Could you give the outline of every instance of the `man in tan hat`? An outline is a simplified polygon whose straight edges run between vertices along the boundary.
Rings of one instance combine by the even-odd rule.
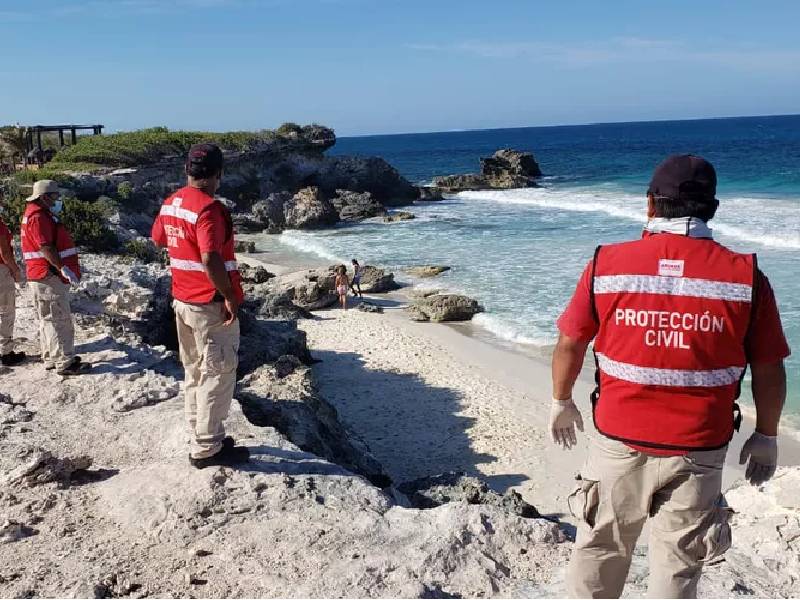
[[[76,375],[88,371],[90,367],[74,354],[74,331],[68,295],[69,286],[78,284],[80,277],[78,251],[69,233],[58,216],[63,207],[57,183],[48,179],[35,182],[32,195],[27,198],[27,205],[21,224],[21,244],[28,278],[33,291],[35,307],[39,320],[39,333],[42,359],[46,369],[56,369],[60,375]]]
[[[15,282],[20,281],[20,272],[12,248],[12,235],[8,227],[0,220],[0,363],[4,366],[13,366],[25,361],[25,352],[14,352],[13,332],[15,317]]]

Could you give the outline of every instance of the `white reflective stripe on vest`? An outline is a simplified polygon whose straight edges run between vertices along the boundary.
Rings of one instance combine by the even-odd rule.
[[[188,222],[192,224],[196,224],[198,217],[198,213],[173,205],[163,205],[160,210],[160,215],[171,216]]]
[[[27,252],[23,253],[23,259],[27,260],[40,259],[45,259],[44,253],[36,251],[38,252]],[[59,252],[59,257],[64,258],[78,254],[78,251],[76,247],[72,247]]]
[[[693,278],[641,275],[605,275],[594,277],[594,294],[604,294],[625,292],[694,297],[715,299],[739,302],[751,302],[752,286],[745,284],[724,282]]]
[[[170,267],[178,270],[193,271],[204,271],[205,267],[201,262],[182,259],[170,258]],[[237,261],[225,261],[225,267],[226,271],[234,271],[238,270]]]
[[[739,381],[744,370],[742,367],[732,367],[710,370],[687,370],[644,367],[616,361],[600,353],[597,353],[598,364],[601,371],[615,378],[641,385],[654,385],[676,387],[719,387],[733,384]]]

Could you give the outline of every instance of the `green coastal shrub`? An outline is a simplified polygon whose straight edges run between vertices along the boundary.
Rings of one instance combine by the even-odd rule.
[[[130,200],[132,196],[133,192],[133,187],[131,183],[127,181],[122,181],[117,187],[117,194],[122,201],[125,202]]]
[[[22,216],[26,207],[25,195],[21,187],[14,178],[11,177],[0,180],[0,219],[8,226],[12,233],[17,234],[20,228]]]
[[[165,251],[157,247],[152,241],[144,239],[128,240],[123,247],[123,254],[145,263],[166,263],[166,255]]]
[[[285,122],[276,129],[276,133],[280,136],[289,137],[296,137],[301,135],[304,129],[299,125],[293,122]]]
[[[120,244],[118,237],[115,232],[108,227],[108,219],[116,210],[111,200],[103,197],[94,202],[80,200],[74,197],[65,197],[64,202],[64,208],[62,216],[63,221],[77,245],[93,252],[114,252],[119,250]]]
[[[61,217],[77,245],[96,252],[112,252],[119,249],[119,241],[117,235],[108,227],[108,219],[115,212],[116,208],[110,199],[103,197],[94,202],[80,200],[71,196],[64,196],[64,209]],[[27,194],[14,178],[0,179],[0,217],[14,234],[18,234],[22,217],[27,205],[26,198]]]
[[[17,171],[13,174],[13,178],[20,184],[33,184],[36,180],[48,179],[56,181],[61,186],[67,187],[73,182],[73,177],[59,168],[55,168],[49,165],[39,169],[29,169]]]
[[[60,150],[48,166],[55,169],[69,169],[78,164],[91,164],[97,167],[132,167],[157,163],[166,158],[185,155],[191,145],[202,142],[210,142],[215,143],[225,150],[240,151],[251,149],[264,142],[274,139],[274,133],[269,131],[251,132],[228,132],[222,133],[182,131],[171,131],[164,127],[155,127],[136,131],[94,136],[82,136],[75,145],[66,147]]]

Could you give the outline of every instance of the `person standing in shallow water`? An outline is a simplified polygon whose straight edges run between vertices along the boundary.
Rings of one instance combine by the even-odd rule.
[[[776,470],[778,425],[786,393],[785,358],[790,354],[770,283],[758,268],[755,255],[735,253],[714,241],[708,223],[717,212],[716,173],[712,165],[696,155],[670,156],[655,169],[648,192],[647,224],[641,240],[599,247],[584,272],[573,297],[557,324],[561,334],[552,361],[553,393],[550,426],[554,442],[568,449],[576,444],[575,427],[583,431],[583,419],[571,396],[590,341],[594,339],[597,387],[591,397],[594,422],[599,435],[593,436],[587,461],[580,472],[578,486],[568,499],[569,510],[577,521],[577,537],[567,575],[568,593],[573,597],[613,598],[621,595],[637,540],[646,521],[650,520],[648,597],[660,598],[695,598],[702,565],[721,556],[731,545],[730,510],[721,492],[723,466],[728,445],[741,420],[736,402],[748,363],[751,369],[753,397],[757,413],[756,428],[741,450],[739,464],[748,463],[745,476],[755,486],[770,480]]]
[[[350,284],[350,288],[354,296],[358,295],[359,298],[363,298],[363,294],[360,287],[361,277],[361,267],[358,261],[354,257],[351,262],[353,266],[354,272],[353,278]]]
[[[348,279],[345,265],[339,265],[336,270],[336,276],[334,284],[337,295],[338,294],[342,310],[347,310],[347,303]]]

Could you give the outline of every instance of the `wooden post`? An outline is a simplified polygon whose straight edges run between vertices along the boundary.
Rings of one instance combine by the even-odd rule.
[[[64,131],[63,129],[59,129],[59,143],[62,148],[64,145]]]
[[[37,128],[37,146],[36,159],[39,167],[43,167],[43,152],[41,134],[41,130]]]
[[[76,131],[75,127],[71,128],[71,144],[76,144],[77,140]]]

